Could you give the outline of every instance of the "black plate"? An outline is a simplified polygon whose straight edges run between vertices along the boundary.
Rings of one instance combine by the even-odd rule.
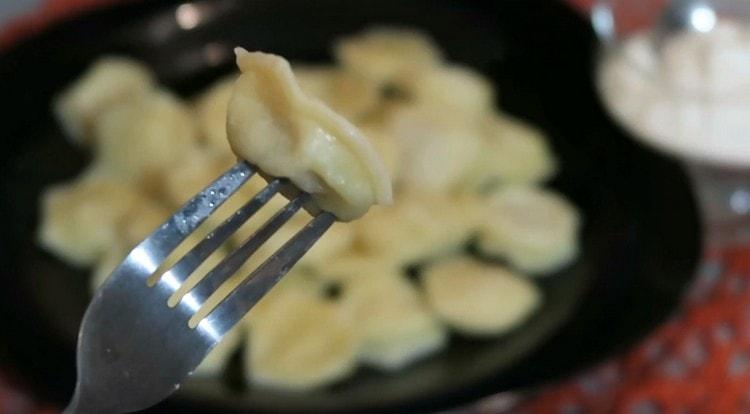
[[[585,219],[582,256],[576,265],[541,283],[547,299],[543,311],[506,338],[488,341],[454,340],[449,349],[395,376],[361,370],[355,378],[328,389],[294,396],[260,389],[242,390],[235,382],[197,381],[153,412],[238,410],[323,412],[372,410],[407,411],[448,408],[497,391],[531,392],[539,386],[564,377],[628,347],[662,321],[674,307],[695,266],[700,248],[697,214],[685,175],[675,164],[636,145],[608,119],[595,95],[591,74],[594,39],[584,19],[560,3],[547,0],[482,1],[448,0],[380,0],[371,2],[279,0],[220,0],[195,3],[204,18],[194,30],[181,29],[175,18],[178,1],[154,1],[101,11],[57,26],[0,56],[0,100],[3,109],[2,192],[4,227],[0,278],[0,358],[42,398],[62,404],[69,397],[74,381],[73,339],[87,299],[85,271],[72,269],[34,247],[38,197],[43,186],[74,176],[86,163],[87,155],[68,145],[49,112],[50,97],[83,71],[99,55],[110,52],[124,53],[146,61],[166,85],[186,95],[199,90],[216,77],[231,70],[231,50],[236,45],[275,52],[299,61],[327,61],[330,40],[374,24],[401,24],[426,30],[444,47],[450,59],[477,68],[489,76],[500,90],[500,106],[506,111],[536,123],[547,132],[562,162],[562,174],[551,184],[569,196],[582,209]]]

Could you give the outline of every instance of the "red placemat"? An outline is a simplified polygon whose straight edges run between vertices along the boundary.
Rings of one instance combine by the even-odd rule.
[[[665,324],[633,350],[564,384],[550,388],[524,407],[523,413],[620,413],[624,414],[689,413],[750,413],[750,248],[735,248],[709,254],[678,312]]]
[[[750,413],[750,248],[738,248],[725,251],[710,253],[682,307],[673,318],[638,346],[625,355],[603,364],[564,383],[549,387],[536,398],[512,410],[516,412],[548,414],[620,413],[624,414],[689,413]],[[0,31],[0,49],[38,31],[53,22],[92,7],[126,0],[48,0],[37,12],[15,21]],[[0,414],[54,414],[60,410],[34,402],[19,391],[21,387],[0,374]],[[486,399],[468,411],[480,413],[498,413],[508,410],[509,402],[504,395]],[[585,11],[593,0],[569,0]]]

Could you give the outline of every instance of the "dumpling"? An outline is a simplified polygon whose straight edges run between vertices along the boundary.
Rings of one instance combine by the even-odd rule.
[[[443,193],[459,190],[471,167],[480,156],[482,149],[482,138],[471,119],[453,111],[426,106],[410,106],[400,108],[393,113],[386,131],[394,136],[401,146],[402,154],[402,161],[398,176],[400,181],[396,184],[401,191],[423,191]]]
[[[130,186],[111,181],[93,179],[54,186],[44,192],[41,204],[41,222],[38,234],[39,243],[54,254],[77,266],[86,266],[94,264],[117,239],[117,231],[120,221],[141,199],[135,189]]]
[[[473,119],[484,114],[492,109],[496,98],[494,89],[491,81],[478,72],[469,68],[457,65],[448,65],[415,73],[406,72],[398,82],[405,90],[413,104],[434,107],[449,108],[455,111],[460,111],[462,115]]]
[[[557,270],[574,259],[578,251],[578,234],[581,220],[576,208],[562,196],[554,192],[534,187],[520,186],[502,187],[486,199],[487,206],[485,223],[480,232],[479,249],[488,254],[505,258],[517,269],[533,274],[546,274]]]
[[[110,56],[99,59],[82,76],[69,86],[56,98],[53,107],[55,115],[70,139],[78,143],[90,144],[92,140],[92,124],[96,118],[110,109],[113,105],[147,93],[154,87],[154,77],[146,66],[134,60],[123,57]]]
[[[361,217],[373,204],[388,204],[391,200],[390,180],[376,152],[358,129],[317,100],[305,95],[296,82],[288,62],[281,57],[257,52],[253,53],[237,48],[237,61],[242,73],[235,86],[228,113],[228,135],[231,146],[236,155],[256,165],[264,172],[277,177],[287,177],[301,189],[310,193],[322,209],[331,212],[344,222]]]
[[[406,72],[417,73],[424,72],[442,63],[442,54],[438,47],[427,36],[420,32],[408,29],[383,27],[370,29],[356,35],[338,40],[334,46],[334,51],[337,61],[347,69],[378,83],[384,85],[391,81],[399,75]]]
[[[362,343],[358,358],[365,364],[385,370],[397,370],[442,348],[447,342],[447,334],[444,328],[433,316],[423,301],[419,292],[403,277],[399,274],[399,268],[377,256],[341,257],[318,271],[324,274],[324,278],[340,287],[339,299],[355,317],[362,336]]]
[[[100,174],[118,179],[137,182],[158,174],[185,160],[194,149],[197,142],[197,129],[189,108],[171,93],[159,91],[120,104],[108,110],[96,119],[93,131],[98,140],[94,150],[95,159],[94,167]]]
[[[557,162],[541,131],[524,122],[508,116],[495,115],[486,118],[483,123],[481,155],[472,166],[466,182],[467,187],[481,190],[497,185],[540,183],[552,177],[557,171]]]
[[[318,98],[336,112],[353,122],[358,120],[370,113],[377,107],[380,99],[380,91],[378,85],[353,72],[330,67],[316,66],[300,66],[294,65],[293,71],[301,88],[306,94]]]
[[[401,279],[383,278],[368,287],[354,287],[352,295],[362,296],[359,311],[361,316],[358,320],[364,335],[362,347],[359,353],[359,358],[364,364],[388,371],[398,370],[442,349],[448,342],[447,331],[422,302],[416,290],[406,281]]]
[[[348,376],[356,367],[360,339],[353,316],[345,311],[340,304],[327,300],[300,289],[283,289],[262,306],[263,316],[253,319],[249,328],[249,345],[246,349],[246,374],[250,382],[260,385],[297,390],[314,388],[329,384]]]
[[[458,331],[471,336],[486,336],[502,334],[516,327],[530,316],[541,304],[542,296],[537,287],[528,280],[498,266],[487,265],[467,258],[454,258],[429,266],[423,277],[424,290],[429,305],[442,320]]]
[[[481,212],[481,200],[471,195],[455,197],[433,194],[404,193],[392,207],[375,207],[364,217],[351,225],[355,230],[355,243],[368,254],[379,255],[402,265],[406,265],[437,257],[443,254],[460,250],[470,238],[477,227]]]

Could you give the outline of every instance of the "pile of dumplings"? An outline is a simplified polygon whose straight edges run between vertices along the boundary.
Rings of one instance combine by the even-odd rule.
[[[348,377],[361,365],[392,373],[447,347],[451,334],[472,337],[498,337],[518,327],[538,310],[544,299],[534,279],[554,273],[572,262],[578,253],[580,218],[576,208],[564,197],[542,186],[557,170],[556,161],[540,130],[500,112],[494,105],[497,98],[490,81],[474,70],[449,62],[426,35],[406,29],[374,28],[334,42],[335,65],[292,65],[301,88],[356,124],[372,142],[391,174],[395,203],[389,207],[374,206],[363,218],[350,223],[336,223],[300,262],[211,353],[194,375],[218,376],[240,347],[249,384],[296,390],[328,385]],[[93,153],[93,161],[77,179],[50,187],[42,197],[38,240],[43,247],[71,265],[92,269],[92,290],[102,283],[127,252],[193,195],[235,162],[226,138],[226,112],[234,77],[223,79],[188,101],[160,87],[146,66],[125,57],[103,57],[56,98],[53,109],[70,140]],[[310,218],[302,210],[234,275],[205,306],[209,310]],[[184,292],[286,202],[280,194],[192,275]],[[213,227],[266,184],[256,176],[170,257],[163,268],[185,253]]]

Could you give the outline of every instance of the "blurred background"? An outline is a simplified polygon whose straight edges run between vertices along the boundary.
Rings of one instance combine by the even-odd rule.
[[[0,304],[9,331],[0,341],[0,413],[56,413],[70,391],[73,374],[71,342],[90,287],[88,271],[72,265],[68,251],[35,243],[36,211],[46,189],[85,171],[91,149],[75,141],[65,114],[50,109],[63,89],[76,101],[74,83],[103,55],[122,54],[138,61],[196,117],[221,88],[223,99],[233,68],[230,51],[237,43],[288,55],[305,89],[304,71],[333,61],[348,70],[356,66],[345,46],[326,52],[339,39],[350,39],[350,47],[380,41],[366,28],[383,25],[408,26],[426,33],[409,40],[412,63],[433,47],[446,59],[430,84],[399,75],[377,86],[381,109],[356,121],[357,125],[402,141],[415,135],[438,136],[449,113],[459,112],[474,124],[496,131],[503,143],[482,149],[513,155],[467,159],[467,127],[440,146],[416,141],[393,152],[426,161],[423,170],[395,168],[397,191],[407,194],[417,186],[450,187],[434,178],[432,159],[444,166],[492,164],[480,172],[495,181],[475,180],[477,201],[494,209],[479,219],[475,234],[450,253],[440,250],[437,256],[460,255],[512,270],[524,287],[488,302],[494,316],[502,315],[490,336],[471,325],[479,312],[449,313],[435,294],[440,274],[470,273],[469,267],[439,267],[421,253],[402,259],[404,277],[418,280],[415,290],[441,333],[419,331],[419,340],[433,335],[434,349],[393,371],[376,356],[346,374],[299,393],[258,386],[257,367],[231,369],[255,357],[233,346],[210,373],[152,412],[288,412],[633,413],[750,413],[750,118],[750,4],[745,0],[553,0],[462,3],[453,1],[420,4],[432,13],[420,13],[420,5],[389,1],[342,5],[328,0],[317,7],[298,2],[71,0],[0,1],[0,80],[11,115],[3,160],[9,171],[3,183],[3,206],[17,224],[2,237],[17,250],[9,251],[6,296]],[[310,75],[310,91],[345,114],[369,89],[349,79],[346,87]],[[376,225],[436,220],[406,213],[401,217],[379,216]],[[520,187],[544,193],[538,205],[530,202],[536,195],[510,195],[501,188]],[[516,245],[497,235],[517,228]],[[418,100],[450,103],[418,107]],[[407,236],[385,233],[380,242]],[[563,252],[554,248],[568,242],[575,246]],[[509,225],[496,217],[519,217]],[[476,102],[488,101],[490,116]],[[295,28],[277,36],[289,21]],[[408,102],[387,101],[406,94]],[[538,228],[553,228],[551,237]]]

